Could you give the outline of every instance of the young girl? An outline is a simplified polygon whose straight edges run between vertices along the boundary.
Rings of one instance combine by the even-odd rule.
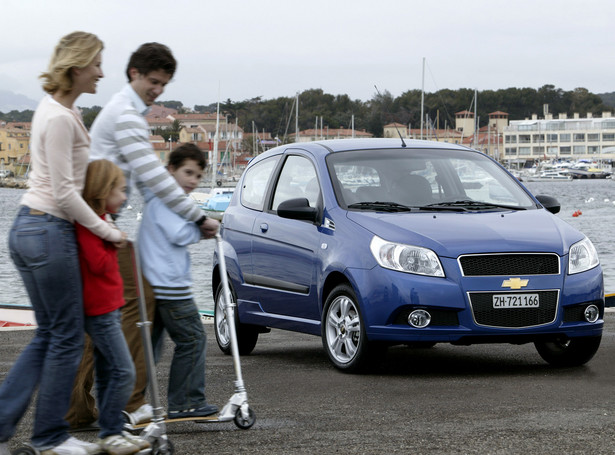
[[[150,446],[146,441],[122,431],[124,424],[122,412],[132,392],[135,379],[135,371],[131,355],[122,331],[120,308],[124,305],[123,288],[117,257],[117,247],[126,247],[126,239],[124,234],[122,242],[113,244],[102,239],[76,222],[76,231],[83,286],[85,324],[85,328],[94,346],[94,361],[96,373],[96,385],[99,411],[100,437],[99,445],[111,455],[130,455]],[[107,214],[117,213],[126,200],[126,183],[124,175],[119,167],[107,160],[91,161],[87,169],[83,198],[90,207],[104,220]]]

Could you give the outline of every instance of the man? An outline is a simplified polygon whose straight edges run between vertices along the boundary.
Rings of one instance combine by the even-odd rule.
[[[176,61],[168,47],[158,43],[144,43],[132,54],[127,66],[128,84],[120,92],[116,93],[98,115],[91,128],[91,159],[107,159],[115,163],[125,172],[129,192],[133,181],[143,196],[145,191],[150,191],[170,209],[181,217],[198,225],[204,238],[212,238],[220,227],[217,221],[206,217],[204,213],[176,182],[156,156],[149,141],[149,128],[144,116],[172,78],[176,68]],[[118,252],[120,270],[124,283],[124,296],[126,303],[122,310],[123,331],[131,351],[137,374],[135,388],[126,408],[132,423],[147,421],[152,417],[152,408],[145,400],[145,391],[147,384],[147,375],[141,335],[136,328],[140,319],[139,314],[136,284],[129,249],[123,249]],[[88,370],[85,357],[75,385],[70,411],[66,418],[73,427],[85,426],[95,420],[96,414],[91,397],[87,396],[92,385],[87,374],[91,375],[91,366]],[[148,283],[144,282],[149,321],[154,320],[155,300]]]

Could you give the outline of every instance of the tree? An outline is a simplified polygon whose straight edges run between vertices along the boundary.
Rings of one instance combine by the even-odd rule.
[[[94,106],[90,108],[82,108],[82,117],[84,124],[89,131],[90,128],[98,114],[102,109],[102,107],[100,106]]]

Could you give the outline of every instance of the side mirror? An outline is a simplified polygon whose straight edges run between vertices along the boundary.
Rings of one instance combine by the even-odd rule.
[[[535,195],[536,199],[549,211],[554,214],[559,213],[561,207],[558,201],[553,197],[545,195]]]
[[[309,221],[312,222],[316,222],[318,213],[317,209],[310,206],[307,198],[297,198],[284,201],[280,203],[277,209],[277,213],[280,217],[284,218]]]

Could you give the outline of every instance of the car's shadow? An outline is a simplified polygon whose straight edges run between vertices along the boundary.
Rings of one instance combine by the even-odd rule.
[[[455,346],[448,344],[439,344],[429,348],[419,348],[402,345],[389,347],[385,355],[361,375],[432,377],[444,375],[481,376],[553,375],[571,377],[588,374],[588,366],[569,368],[554,368],[544,361],[538,354],[532,344],[519,345],[501,344],[490,344],[466,346]],[[299,341],[295,339],[285,343],[268,343],[263,336],[264,343],[259,342],[252,354],[241,358],[246,367],[266,364],[268,368],[302,369],[310,369],[338,371],[329,360],[323,348],[319,338],[306,337]],[[297,334],[289,334],[290,338]]]

